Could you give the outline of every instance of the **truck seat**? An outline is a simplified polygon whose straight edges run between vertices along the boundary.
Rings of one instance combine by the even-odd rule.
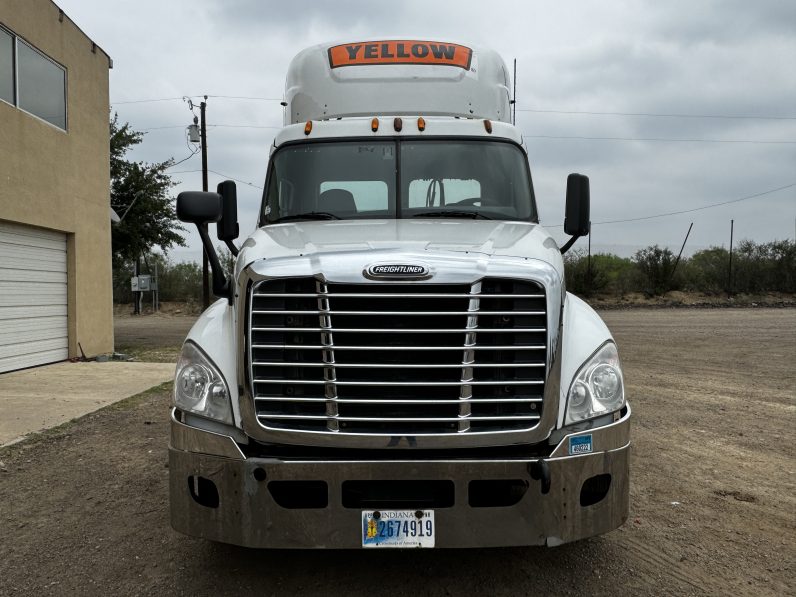
[[[321,193],[319,197],[319,209],[333,213],[357,213],[356,204],[352,193],[343,189],[330,189]]]

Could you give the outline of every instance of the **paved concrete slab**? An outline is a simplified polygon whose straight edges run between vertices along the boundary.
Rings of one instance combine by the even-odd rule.
[[[30,433],[51,428],[112,403],[142,392],[173,378],[175,364],[164,363],[123,362],[110,361],[102,363],[96,362],[60,363],[0,375],[0,447],[13,443]]]

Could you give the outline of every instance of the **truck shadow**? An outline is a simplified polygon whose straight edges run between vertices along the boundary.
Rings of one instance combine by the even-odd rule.
[[[213,574],[221,586],[236,586],[246,594],[250,591],[257,594],[348,595],[381,593],[414,595],[499,594],[557,594],[571,592],[594,592],[594,578],[612,562],[616,567],[622,564],[622,552],[616,545],[598,537],[554,548],[535,547],[455,550],[344,550],[326,551],[304,550],[255,550],[220,544],[205,543],[206,557],[199,558],[213,567],[202,571],[203,575]]]

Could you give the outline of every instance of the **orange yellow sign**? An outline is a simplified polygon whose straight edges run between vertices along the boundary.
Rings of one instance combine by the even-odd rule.
[[[391,40],[389,41],[374,41],[343,44],[329,48],[328,53],[330,68],[358,65],[411,64],[449,65],[469,70],[472,58],[472,49],[462,45],[429,41],[407,40]]]

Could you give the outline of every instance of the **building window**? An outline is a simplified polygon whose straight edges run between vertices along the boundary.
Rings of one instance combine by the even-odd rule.
[[[14,37],[1,28],[0,31],[0,99],[15,105],[14,47],[15,43]]]
[[[66,70],[49,58],[25,42],[4,29],[0,29],[0,99],[5,101],[66,131]]]

